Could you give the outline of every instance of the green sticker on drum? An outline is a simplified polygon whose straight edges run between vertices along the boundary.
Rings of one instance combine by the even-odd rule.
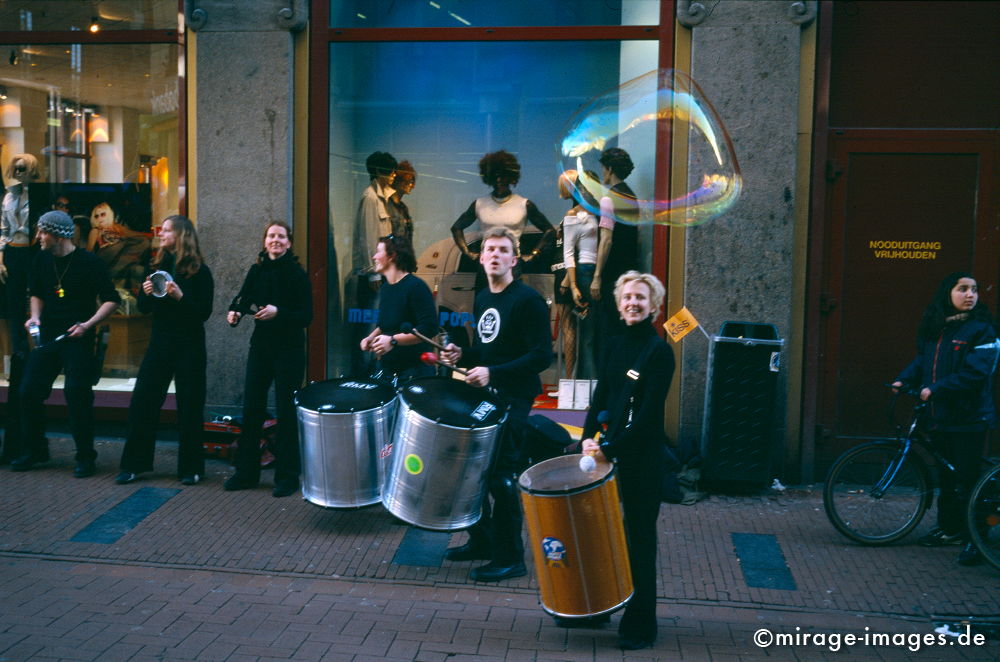
[[[404,465],[407,472],[413,475],[420,474],[423,470],[424,467],[422,459],[418,456],[414,454],[408,454],[404,460]]]

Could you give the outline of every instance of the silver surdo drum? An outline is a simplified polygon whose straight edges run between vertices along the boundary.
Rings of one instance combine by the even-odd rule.
[[[366,379],[335,379],[311,384],[298,392],[295,399],[297,409],[302,467],[302,493],[305,500],[320,506],[332,508],[355,508],[378,503],[385,472],[384,467],[391,437],[396,407],[396,390],[387,383]]]
[[[388,471],[381,501],[391,513],[403,521],[422,528],[448,531],[466,528],[478,521],[487,489],[487,475],[499,438],[501,427],[506,418],[506,408],[493,392],[444,377],[427,377],[413,380],[400,389],[397,419]]]

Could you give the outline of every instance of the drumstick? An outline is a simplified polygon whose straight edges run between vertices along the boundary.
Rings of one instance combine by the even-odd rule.
[[[438,349],[443,351],[447,348],[433,339],[426,336],[421,333],[409,323],[404,323],[400,325],[400,333],[409,333],[414,335]]]
[[[579,467],[582,472],[588,473],[596,469],[596,461],[593,454],[587,453],[580,458]]]
[[[440,360],[437,355],[432,352],[425,352],[421,354],[420,358],[422,362],[428,365],[438,364],[464,375],[468,374],[466,370],[452,366]]]

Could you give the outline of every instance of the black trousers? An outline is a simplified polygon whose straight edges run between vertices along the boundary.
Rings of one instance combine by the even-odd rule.
[[[508,400],[510,407],[508,418],[501,433],[500,445],[488,479],[489,495],[493,500],[485,499],[481,519],[469,529],[470,544],[481,549],[489,549],[492,561],[498,565],[511,565],[524,561],[524,548],[522,534],[523,518],[517,484],[517,475],[522,468],[521,457],[526,421],[531,409],[532,401],[527,399]]]
[[[205,469],[202,441],[204,424],[204,409],[206,394],[206,354],[204,333],[200,328],[196,334],[173,334],[154,331],[139,370],[129,407],[127,436],[120,463],[121,470],[136,473],[153,470],[156,433],[160,411],[166,398],[171,379],[175,381],[179,440],[177,476],[204,475]]]
[[[656,610],[656,590],[657,523],[660,506],[660,490],[658,477],[641,467],[637,473],[619,465],[619,477],[630,566],[633,578],[634,594],[625,609],[619,625],[620,636],[652,640],[656,638],[657,631]]]
[[[933,442],[956,470],[955,475],[942,470],[937,520],[938,527],[948,534],[968,533],[966,510],[970,494],[979,477],[980,466],[986,431],[960,432],[948,432],[938,431],[932,433]]]
[[[301,470],[297,417],[294,401],[294,393],[302,386],[305,370],[305,351],[303,346],[293,347],[250,346],[246,368],[242,431],[235,460],[237,471],[252,480],[259,479],[261,453],[259,443],[266,414],[268,393],[274,383],[278,425],[273,452],[275,456],[275,482],[298,480]]]
[[[0,303],[3,307],[3,313],[6,318],[11,342],[11,361],[8,385],[7,416],[2,454],[9,459],[16,458],[24,452],[21,427],[21,412],[20,389],[30,348],[24,324],[28,316],[27,289],[27,275],[37,250],[32,247],[14,247],[9,245],[5,248],[4,264],[8,271],[8,275],[5,287],[4,299]]]
[[[54,382],[60,371],[65,371],[64,395],[69,414],[70,426],[76,447],[76,461],[86,461],[95,460],[93,413],[93,384],[95,336],[93,332],[89,332],[78,338],[69,338],[58,343],[49,342],[31,351],[28,357],[20,392],[22,446],[25,453],[40,454],[46,442],[44,427],[44,401],[49,397]]]

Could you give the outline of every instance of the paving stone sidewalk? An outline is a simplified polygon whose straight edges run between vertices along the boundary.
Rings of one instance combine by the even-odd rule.
[[[443,547],[462,541],[465,534],[429,534],[400,523],[379,506],[347,511],[321,509],[296,498],[272,499],[269,484],[248,492],[225,493],[220,487],[231,469],[222,461],[210,461],[208,475],[198,486],[182,487],[175,478],[176,445],[159,445],[156,472],[127,487],[113,484],[121,441],[101,440],[98,476],[81,481],[72,477],[72,443],[54,438],[52,462],[28,473],[0,472],[0,661],[7,660],[537,660],[802,660],[853,659],[1000,660],[1000,631],[990,626],[1000,615],[1000,573],[988,567],[961,568],[953,562],[958,548],[926,549],[915,546],[916,537],[931,526],[931,516],[903,543],[885,548],[864,548],[847,542],[827,523],[818,492],[802,488],[747,497],[714,496],[693,506],[664,505],[661,515],[659,613],[661,638],[653,649],[625,655],[616,649],[614,625],[597,630],[557,628],[538,605],[537,585],[532,575],[495,585],[471,583],[467,573],[474,564],[443,561]],[[738,549],[736,533],[774,542],[778,553],[767,561],[791,580],[782,588],[761,588],[750,557]],[[153,492],[164,500],[154,511],[97,543],[89,534],[126,504]],[[971,619],[974,634],[987,637],[984,646],[962,646],[957,638],[913,652],[915,636],[933,637],[936,624]],[[863,636],[866,632],[896,636],[896,644],[831,647],[830,637]],[[786,646],[756,647],[752,635],[761,628],[799,639]],[[809,645],[803,635],[827,637],[820,645]],[[414,543],[424,552],[413,557]]]

